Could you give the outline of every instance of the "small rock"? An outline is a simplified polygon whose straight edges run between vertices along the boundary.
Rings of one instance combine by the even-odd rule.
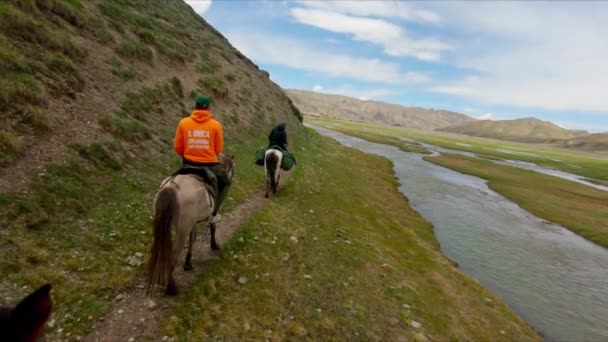
[[[123,309],[119,309],[118,312],[118,314],[123,314],[124,312],[124,310]]]
[[[120,294],[116,297],[116,300],[121,300],[127,297],[126,296],[124,293],[122,293]]]
[[[493,301],[489,298],[485,297],[487,298],[484,298],[484,299],[486,303],[486,304],[490,305],[488,304],[492,304]]]
[[[167,336],[163,336],[162,339],[162,341],[168,341],[169,339],[169,337]]]
[[[241,284],[246,284],[248,281],[249,280],[245,277],[239,277],[238,282]]]
[[[410,320],[410,325],[414,328],[418,329],[422,327],[422,324],[416,321],[412,320],[411,322]]]
[[[507,333],[503,330],[501,330],[500,333],[501,335],[505,335]]]
[[[385,263],[386,264],[382,264],[381,267],[386,269],[390,269],[391,267],[389,264]]]
[[[410,308],[411,310],[411,306],[407,304],[403,304],[402,307],[409,310]]]
[[[93,320],[93,316],[88,316],[87,320],[88,319],[89,320]]]
[[[310,209],[312,210],[309,210],[309,213],[314,213],[314,210]]]
[[[310,280],[312,280],[312,276],[310,275],[304,275],[304,278]]]
[[[57,320],[53,319],[47,323],[48,328],[52,329],[53,328],[54,328],[56,321]]]
[[[128,265],[132,266],[133,267],[137,267],[142,265],[143,262],[140,257],[134,256],[128,260]]]
[[[146,304],[147,308],[151,310],[156,308],[157,306],[157,304],[152,300],[148,300],[148,302]]]
[[[290,239],[293,243],[298,243],[298,239],[294,236],[291,236]]]
[[[135,340],[136,339],[132,337],[128,339],[128,342],[134,342]]]

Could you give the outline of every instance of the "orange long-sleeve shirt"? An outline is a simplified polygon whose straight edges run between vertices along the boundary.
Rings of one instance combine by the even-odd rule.
[[[174,148],[177,153],[184,158],[189,161],[197,163],[213,163],[218,162],[218,156],[223,150],[223,128],[221,124],[213,118],[210,112],[206,110],[194,110],[190,117],[182,119],[177,128],[174,143]]]

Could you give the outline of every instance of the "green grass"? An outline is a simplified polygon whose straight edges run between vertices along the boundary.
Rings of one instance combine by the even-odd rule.
[[[124,35],[128,31],[132,32],[140,39],[141,43],[152,46],[162,55],[167,57],[171,60],[177,60],[183,62],[194,59],[194,53],[185,45],[179,40],[184,38],[186,32],[179,30],[172,25],[168,25],[163,21],[156,19],[154,15],[150,15],[149,12],[155,12],[158,14],[159,7],[167,9],[169,5],[160,6],[154,3],[137,1],[121,2],[123,1],[116,2],[107,0],[99,4],[100,11],[108,21],[111,27]],[[183,20],[183,18],[174,20],[177,21]]]
[[[489,180],[489,187],[513,201],[523,208],[540,217],[559,224],[600,245],[608,248],[608,192],[562,179],[514,167],[495,164],[491,162],[452,154],[438,157],[428,157],[424,160],[461,172]]]
[[[487,158],[525,161],[594,179],[608,180],[608,159],[606,155],[577,151],[560,149],[544,145],[518,143],[435,132],[426,132],[378,124],[316,118],[307,118],[307,121],[327,128],[345,130],[358,132],[375,133],[383,136],[407,138],[417,141],[451,149],[472,152]]]
[[[4,130],[0,130],[0,167],[4,166],[8,164],[17,157],[23,152],[23,144],[20,138],[14,134],[10,132]]]
[[[197,85],[202,89],[211,91],[214,95],[222,98],[228,96],[228,91],[225,84],[222,80],[218,78],[213,76],[209,76],[198,80]]]
[[[489,180],[489,187],[513,201],[523,208],[540,217],[559,224],[600,245],[608,247],[608,193],[591,187],[559,178],[515,167],[495,164],[488,160],[453,154],[436,157],[426,157],[425,160],[457,171]],[[461,143],[454,137],[437,138],[431,133],[411,132],[407,131],[406,137],[454,149],[464,149],[475,153],[484,152],[485,159],[492,159],[504,156],[487,151],[506,148],[493,141],[463,138]],[[310,120],[314,123],[374,142],[400,146],[402,142],[395,137],[403,130],[391,131],[384,136],[385,128],[373,125],[321,120]],[[587,167],[582,173],[598,175],[603,171],[605,161],[587,156],[581,156],[552,151],[551,153],[562,153],[558,156],[566,163],[578,163],[582,166],[581,159]],[[533,146],[525,146],[520,143],[518,151],[540,155],[547,155],[541,150],[535,150]],[[516,156],[509,155],[511,159],[520,159]],[[493,145],[481,145],[486,141]],[[522,155],[523,159],[528,160],[528,156]],[[512,145],[508,145],[510,149],[516,149]],[[462,146],[463,142],[470,146]],[[600,184],[604,181],[594,181]]]
[[[395,137],[388,136],[384,136],[377,134],[358,131],[348,130],[343,130],[336,128],[335,130],[343,133],[363,139],[372,142],[376,143],[392,145],[398,147],[401,151],[408,152],[424,154],[433,154],[430,151],[418,144],[404,141],[399,139]]]
[[[390,161],[342,147],[334,142],[314,134],[309,143],[296,146],[299,164],[288,186],[282,189],[269,205],[251,218],[223,249],[219,258],[210,263],[194,288],[184,296],[175,315],[164,322],[165,333],[182,341],[211,339],[240,340],[321,340],[325,341],[382,340],[503,340],[507,341],[539,340],[538,336],[486,290],[465,276],[440,254],[430,225],[411,209],[397,188]],[[411,321],[422,323],[421,329],[412,327]],[[493,304],[489,306],[483,298],[493,298]],[[238,282],[246,278],[245,284]]]
[[[130,81],[136,79],[138,76],[138,74],[132,66],[126,65],[116,56],[112,56],[108,61],[108,63],[111,67],[112,73],[120,78],[125,81]]]
[[[200,60],[197,66],[197,69],[199,73],[204,74],[211,74],[211,75],[215,74],[218,70],[220,66],[207,52],[202,52],[200,56]]]
[[[138,41],[131,39],[127,39],[121,43],[116,52],[121,56],[129,60],[134,61],[138,61],[147,63],[152,64],[154,59],[154,55],[153,51],[144,44]]]

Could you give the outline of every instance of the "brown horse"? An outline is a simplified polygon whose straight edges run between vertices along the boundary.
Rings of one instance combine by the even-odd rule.
[[[0,340],[4,341],[19,342],[26,342],[35,341],[43,335],[44,331],[44,325],[50,316],[52,308],[52,302],[50,296],[51,284],[46,284],[39,288],[24,299],[13,308],[7,307],[0,307]]]
[[[209,187],[192,174],[169,177],[162,182],[160,189],[154,198],[154,207],[153,232],[154,238],[147,273],[147,286],[148,292],[156,285],[166,286],[166,295],[177,295],[177,288],[173,276],[173,271],[186,242],[186,238],[189,237],[188,251],[185,259],[184,270],[192,270],[191,258],[192,254],[192,246],[196,239],[197,232],[195,228],[197,223],[203,222],[209,225],[211,236],[211,247],[214,251],[219,249],[215,237],[216,224],[211,222],[211,217],[215,203],[214,197]],[[231,179],[234,175],[234,156],[226,156],[221,154],[219,160]],[[172,246],[171,229],[175,227],[175,246]]]

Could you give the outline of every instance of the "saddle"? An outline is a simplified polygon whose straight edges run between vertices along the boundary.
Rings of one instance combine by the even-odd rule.
[[[215,174],[205,166],[183,166],[174,173],[172,174],[172,178],[178,175],[192,175],[200,181],[202,182],[205,187],[209,192],[213,198],[214,202],[214,205],[217,205],[217,197],[219,193],[219,183]]]

